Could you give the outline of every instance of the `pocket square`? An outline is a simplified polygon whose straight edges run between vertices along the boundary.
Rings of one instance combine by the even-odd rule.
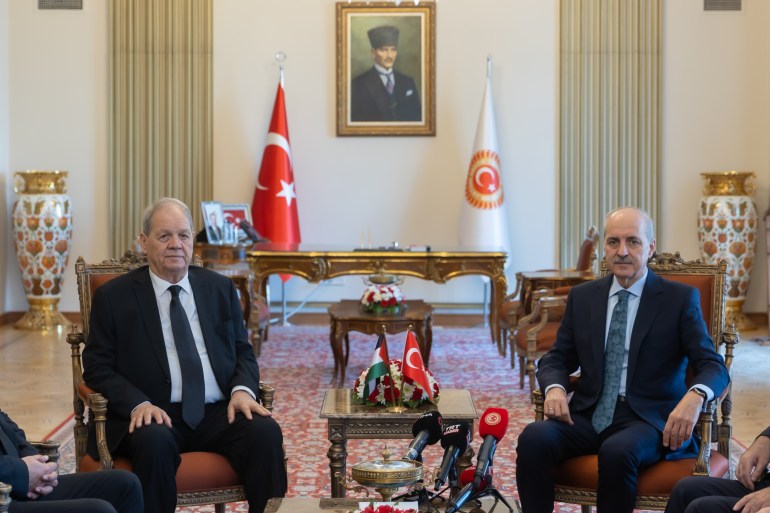
[[[410,89],[406,91],[406,96],[411,96],[414,92],[414,91]]]

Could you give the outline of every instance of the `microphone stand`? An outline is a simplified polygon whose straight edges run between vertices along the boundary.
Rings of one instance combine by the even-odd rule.
[[[495,500],[495,504],[490,508],[489,513],[493,512],[497,504],[500,500],[508,509],[509,513],[513,513],[513,509],[507,501],[494,486],[491,482],[484,490],[478,492],[470,497],[469,497],[468,501],[476,500],[477,501],[486,496],[492,496]]]

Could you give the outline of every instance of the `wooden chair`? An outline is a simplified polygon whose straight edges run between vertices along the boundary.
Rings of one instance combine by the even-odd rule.
[[[117,468],[132,470],[131,460],[124,458],[113,459],[107,448],[105,430],[107,399],[87,386],[83,381],[82,350],[88,335],[90,314],[93,295],[98,287],[114,278],[146,264],[146,258],[129,252],[120,259],[107,260],[98,264],[87,264],[81,256],[75,266],[83,327],[82,332],[73,327],[73,332],[67,335],[67,341],[71,347],[73,382],[74,426],[76,462],[76,471],[83,472]],[[224,513],[227,502],[246,500],[244,489],[240,480],[225,457],[216,453],[202,452],[182,453],[182,460],[176,475],[177,495],[177,507],[207,504],[214,504],[216,513]],[[94,460],[86,451],[88,432],[87,423],[93,423],[101,461]],[[274,388],[266,384],[260,384],[260,397],[264,406],[272,412]],[[193,261],[193,265],[200,265],[197,256]]]
[[[596,248],[598,241],[598,233],[595,226],[590,226],[583,241],[580,246],[576,265],[574,269],[557,270],[553,269],[537,271],[528,276],[529,273],[517,272],[515,290],[504,298],[499,309],[498,317],[501,331],[501,355],[506,356],[505,340],[509,341],[511,356],[511,368],[515,367],[513,332],[517,326],[521,318],[529,314],[534,304],[532,300],[534,291],[544,287],[555,287],[566,282],[573,282],[572,278],[563,274],[572,271],[588,272],[592,274],[593,264],[597,257]]]
[[[639,475],[636,505],[637,509],[664,510],[673,486],[681,479],[690,475],[706,475],[721,477],[731,473],[730,463],[731,415],[731,385],[721,396],[709,402],[700,416],[697,426],[702,442],[697,458],[684,459],[672,461],[663,460],[643,470]],[[688,284],[697,288],[700,292],[701,308],[715,347],[719,352],[723,347],[725,363],[729,371],[733,360],[734,348],[739,340],[734,328],[725,329],[726,277],[726,262],[722,261],[716,265],[708,265],[699,260],[684,262],[678,253],[672,254],[654,254],[648,265],[655,273],[667,279]],[[586,455],[567,460],[554,468],[556,501],[581,505],[583,513],[589,513],[596,502],[596,491],[598,483],[597,455]],[[542,391],[536,389],[534,396],[536,422],[544,419],[543,405],[544,397]],[[603,263],[602,276],[608,273],[607,267]],[[716,445],[717,452],[712,451],[712,445]]]

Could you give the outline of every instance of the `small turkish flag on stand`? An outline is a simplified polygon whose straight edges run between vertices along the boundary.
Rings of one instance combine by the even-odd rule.
[[[274,243],[296,244],[301,242],[291,152],[285,106],[283,83],[282,78],[279,83],[273,111],[251,209],[255,229],[262,235]],[[292,275],[281,275],[282,281],[287,281]]]
[[[412,330],[408,330],[405,344],[402,373],[404,377],[409,377],[416,383],[420,384],[427,393],[431,402],[434,401],[433,393],[416,338]]]

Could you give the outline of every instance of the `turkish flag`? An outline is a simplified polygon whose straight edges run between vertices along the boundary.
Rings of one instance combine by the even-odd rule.
[[[297,244],[301,242],[289,135],[285,104],[283,84],[279,82],[271,120],[251,208],[254,227],[263,236],[275,243]],[[282,281],[287,281],[291,275],[281,275]]]
[[[403,362],[403,376],[411,378],[416,383],[420,384],[427,393],[431,402],[434,400],[433,393],[417,341],[413,331],[409,330],[407,332]]]

